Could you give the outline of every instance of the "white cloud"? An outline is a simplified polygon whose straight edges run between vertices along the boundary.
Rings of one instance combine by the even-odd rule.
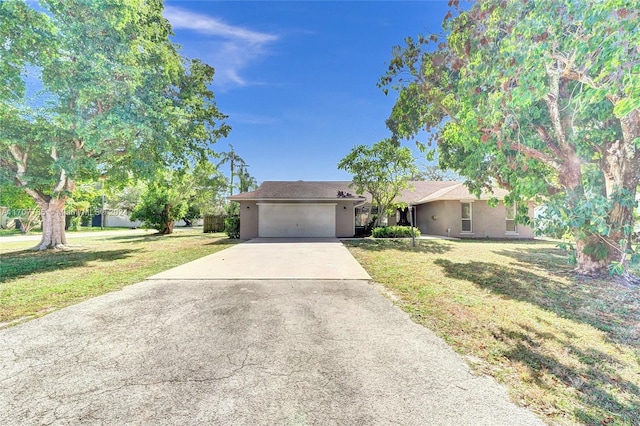
[[[216,84],[224,87],[233,86],[245,86],[252,83],[242,76],[242,71],[246,69],[249,65],[267,54],[267,46],[280,38],[276,35],[257,31],[242,27],[230,25],[219,19],[206,15],[192,12],[185,9],[166,5],[163,16],[168,19],[177,34],[180,30],[188,30],[196,32],[203,36],[198,44],[201,50],[194,55],[204,60],[216,69]],[[202,48],[206,45],[206,50]]]
[[[171,22],[173,28],[188,29],[209,35],[222,37],[230,39],[242,40],[249,43],[256,44],[261,44],[271,42],[277,40],[278,36],[271,34],[258,32],[248,29],[227,24],[221,20],[205,15],[199,14],[183,9],[172,6],[166,6],[164,12],[165,17]]]

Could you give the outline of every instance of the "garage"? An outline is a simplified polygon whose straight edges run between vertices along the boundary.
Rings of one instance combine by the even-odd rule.
[[[319,237],[336,237],[336,203],[331,203],[257,203],[258,209],[258,237],[296,237],[300,238]]]

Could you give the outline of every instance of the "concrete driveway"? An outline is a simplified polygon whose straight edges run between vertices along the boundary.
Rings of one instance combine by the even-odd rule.
[[[237,278],[234,267],[228,269],[235,279],[207,278],[194,271],[195,279],[179,279],[170,273],[76,305],[0,332],[0,424],[110,424],[331,425],[528,425],[541,424],[533,414],[510,403],[505,390],[489,378],[472,374],[462,359],[430,331],[414,323],[378,292],[375,286],[362,279],[251,279]],[[314,259],[307,251],[331,251],[352,259],[344,247],[334,241],[304,242],[296,250],[294,242],[257,241],[230,248],[215,262],[236,265],[258,253],[265,264],[277,263],[288,278],[292,257],[313,265]],[[302,256],[286,256],[281,252],[300,251]],[[332,261],[310,269],[327,269]],[[325,262],[331,257],[326,253],[318,258]]]
[[[327,279],[346,280],[370,280],[370,276],[353,257],[348,250],[337,238],[307,238],[303,239],[285,238],[257,238],[153,276],[148,279],[246,279],[269,280],[274,279],[323,280]]]

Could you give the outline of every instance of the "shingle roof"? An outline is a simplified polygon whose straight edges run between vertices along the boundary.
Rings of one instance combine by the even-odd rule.
[[[504,199],[505,196],[508,195],[508,191],[500,188],[493,188],[492,192],[483,192],[479,198],[472,194],[464,184],[460,182],[455,182],[455,185],[449,186],[428,195],[427,195],[415,202],[415,204],[422,204],[433,201],[464,200],[487,200],[494,197],[500,199]]]
[[[356,194],[355,188],[350,188],[351,182],[347,181],[265,181],[254,191],[234,195],[227,198],[234,201],[253,200],[333,200],[351,198],[355,201],[366,201],[371,202],[371,194]],[[403,191],[396,201],[413,204],[423,204],[427,202],[441,200],[467,200],[478,199],[475,195],[471,194],[463,183],[452,181],[409,181],[410,188]],[[501,199],[509,192],[505,190],[495,188],[493,193],[482,194],[480,199],[484,200],[494,197]]]
[[[367,197],[356,195],[354,190],[348,186],[352,183],[348,181],[264,181],[256,191],[247,192],[235,195],[227,198],[235,201],[265,199],[275,199],[282,200],[286,199],[297,200],[318,200],[351,198],[362,201]]]

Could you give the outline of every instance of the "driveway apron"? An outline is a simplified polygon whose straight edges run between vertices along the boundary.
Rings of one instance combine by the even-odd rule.
[[[349,265],[353,258],[337,240],[308,241],[258,240],[239,245],[139,283],[13,327],[0,330],[0,424],[25,425],[39,424],[268,425],[529,425],[543,424],[530,412],[511,403],[504,388],[490,378],[473,374],[463,359],[427,329],[416,324],[379,291],[358,268]]]
[[[337,238],[304,238],[300,239],[284,238],[257,238],[150,277],[150,279],[231,279],[294,279],[305,280],[309,279],[368,280],[370,276],[353,257]]]

